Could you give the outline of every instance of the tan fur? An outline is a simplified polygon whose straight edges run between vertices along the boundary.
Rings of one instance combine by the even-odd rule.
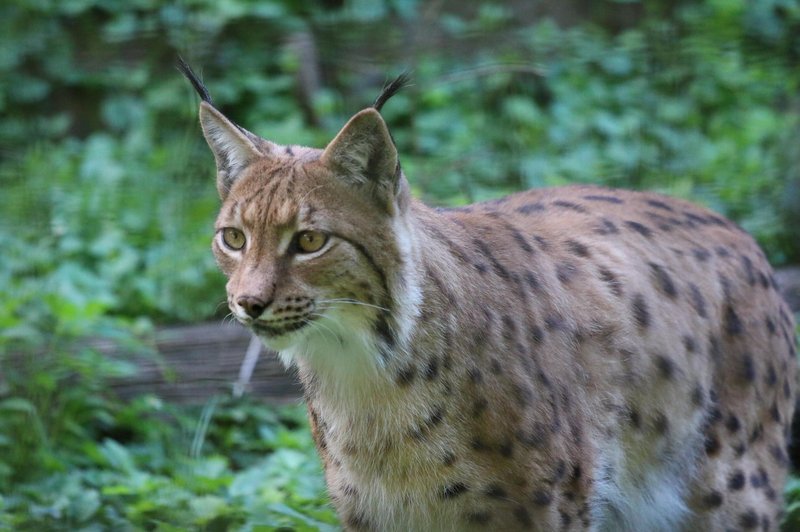
[[[578,186],[522,192],[500,200],[454,209],[432,209],[411,198],[387,129],[377,110],[359,112],[325,150],[258,144],[205,103],[201,115],[205,131],[234,132],[230,138],[207,137],[220,166],[219,188],[223,201],[216,227],[243,230],[248,242],[242,251],[227,250],[218,233],[213,249],[228,280],[228,301],[234,315],[298,370],[304,386],[313,434],[322,458],[330,494],[345,527],[352,530],[775,530],[779,523],[787,461],[785,443],[792,414],[796,367],[792,317],[775,289],[770,266],[754,241],[733,223],[688,202],[647,193]],[[312,229],[329,235],[329,241],[318,253],[302,254],[291,246],[295,234]],[[263,302],[264,312],[250,317],[240,301]]]

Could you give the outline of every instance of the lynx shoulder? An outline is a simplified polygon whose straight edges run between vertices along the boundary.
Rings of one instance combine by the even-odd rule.
[[[522,192],[499,200],[453,209],[432,209],[412,198],[387,126],[375,107],[358,112],[324,149],[276,145],[237,126],[213,107],[205,89],[187,67],[183,69],[201,94],[200,123],[217,162],[217,185],[222,201],[212,248],[227,279],[228,304],[235,317],[298,370],[304,387],[310,420],[332,500],[347,530],[777,530],[782,510],[782,491],[787,468],[786,440],[793,412],[796,372],[793,318],[776,290],[771,267],[751,237],[730,221],[692,203],[648,193],[578,186]]]

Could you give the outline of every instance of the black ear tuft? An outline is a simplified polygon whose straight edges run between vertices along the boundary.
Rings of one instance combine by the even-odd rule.
[[[372,106],[375,110],[380,111],[383,105],[400,90],[410,84],[411,75],[408,71],[401,73],[401,74],[391,82],[384,87]]]
[[[207,89],[199,79],[188,64],[184,61],[182,57],[178,56],[177,61],[177,68],[190,82],[199,95],[202,101],[212,104],[212,99]]]

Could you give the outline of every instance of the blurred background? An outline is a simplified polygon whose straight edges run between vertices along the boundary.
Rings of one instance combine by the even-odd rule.
[[[174,67],[179,54],[201,74],[220,110],[250,130],[276,142],[323,147],[353,113],[370,104],[388,79],[409,70],[414,82],[383,108],[415,194],[431,204],[455,205],[497,197],[524,188],[583,183],[654,190],[700,202],[732,218],[757,237],[775,267],[800,263],[800,0],[550,0],[461,2],[454,0],[336,0],[297,2],[289,0],[7,0],[0,5],[0,530],[337,530],[295,388],[287,406],[273,406],[255,393],[231,399],[232,380],[196,374],[194,386],[209,389],[185,401],[142,385],[119,392],[146,364],[165,384],[181,380],[163,348],[171,330],[224,321],[224,284],[209,249],[217,203],[213,161],[197,125],[197,97]],[[800,525],[800,480],[790,480],[787,530]]]

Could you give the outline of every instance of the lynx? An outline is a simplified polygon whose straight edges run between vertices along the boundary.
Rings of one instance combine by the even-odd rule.
[[[355,114],[325,149],[276,145],[241,128],[218,111],[201,82],[185,64],[181,68],[201,96],[199,119],[217,165],[217,189],[222,200],[212,250],[227,279],[227,300],[233,315],[297,370],[304,389],[310,423],[333,503],[347,530],[406,531],[533,530],[777,530],[782,512],[782,493],[788,462],[786,443],[794,405],[796,366],[793,318],[777,292],[771,268],[754,240],[733,222],[688,202],[651,193],[580,186],[534,190],[460,208],[431,208],[412,198],[392,139],[379,109],[403,82],[389,84],[373,106]]]

